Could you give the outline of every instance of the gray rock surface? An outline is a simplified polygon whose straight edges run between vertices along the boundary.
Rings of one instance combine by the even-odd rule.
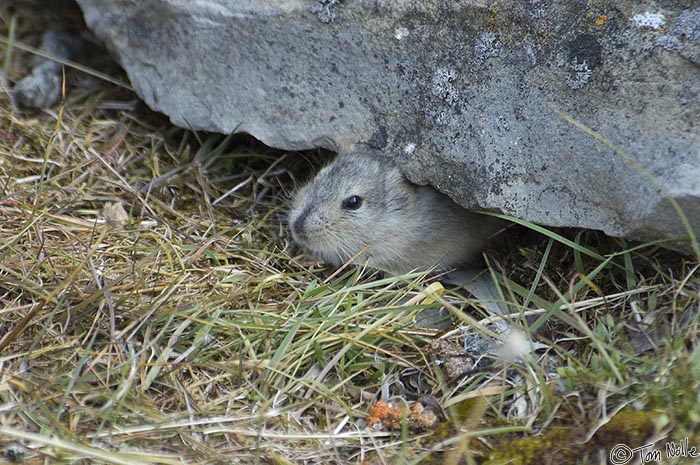
[[[34,57],[32,73],[20,80],[13,89],[13,96],[17,104],[23,107],[42,109],[50,107],[56,104],[61,96],[63,77],[61,64],[37,55]],[[48,30],[43,36],[40,50],[54,57],[70,60],[74,60],[79,56],[84,53],[85,45],[80,39],[69,35]]]
[[[248,132],[270,146],[291,150],[324,147],[337,150],[359,143],[367,144],[396,159],[411,180],[436,185],[464,206],[492,209],[546,225],[600,229],[611,235],[647,240],[686,234],[675,210],[639,166],[675,198],[700,234],[700,6],[692,0],[669,2],[614,0],[605,2],[559,1],[397,0],[389,2],[362,0],[78,0],[90,29],[103,40],[127,72],[134,88],[150,107],[167,114],[176,125],[220,132]],[[554,108],[600,133],[637,162],[631,162],[553,113]]]

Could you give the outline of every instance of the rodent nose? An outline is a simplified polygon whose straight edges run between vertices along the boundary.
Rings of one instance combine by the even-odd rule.
[[[307,238],[305,228],[305,223],[309,213],[308,209],[304,209],[293,221],[291,227],[293,234],[297,240],[305,241]]]

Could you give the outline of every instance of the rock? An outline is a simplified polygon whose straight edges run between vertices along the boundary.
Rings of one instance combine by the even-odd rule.
[[[44,109],[52,106],[60,100],[63,80],[62,65],[54,61],[35,54],[32,73],[26,76],[15,85],[12,94],[17,104],[25,108]],[[63,59],[72,60],[83,53],[85,46],[83,40],[74,36],[53,31],[48,31],[43,35],[40,50],[52,56]]]
[[[414,182],[433,184],[466,207],[492,209],[546,225],[594,228],[612,235],[647,240],[688,235],[666,195],[672,195],[700,234],[700,9],[683,8],[689,1],[645,7],[627,0],[613,0],[582,7],[581,2],[434,0],[383,2],[363,0],[210,0],[206,2],[109,0],[78,0],[90,29],[104,41],[127,72],[134,88],[150,107],[167,114],[176,125],[224,133],[246,131],[270,146],[291,150],[321,147],[337,150],[364,143],[394,158]],[[625,153],[624,157],[556,114],[555,109],[598,132]]]

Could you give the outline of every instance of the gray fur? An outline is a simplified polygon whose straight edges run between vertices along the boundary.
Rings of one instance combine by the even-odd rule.
[[[355,152],[350,154],[341,154],[295,194],[289,221],[294,240],[312,254],[336,266],[340,266],[364,250],[356,262],[394,274],[406,273],[415,270],[425,270],[435,266],[441,269],[448,269],[474,261],[488,238],[498,230],[502,223],[492,218],[467,211],[431,187],[415,185],[407,181],[395,165],[386,158],[363,152]],[[353,195],[361,196],[364,201],[358,210],[343,209],[343,200]]]

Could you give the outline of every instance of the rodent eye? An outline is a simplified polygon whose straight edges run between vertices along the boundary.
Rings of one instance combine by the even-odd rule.
[[[359,209],[363,202],[363,198],[357,195],[352,195],[342,200],[342,208],[350,210],[355,210]]]

